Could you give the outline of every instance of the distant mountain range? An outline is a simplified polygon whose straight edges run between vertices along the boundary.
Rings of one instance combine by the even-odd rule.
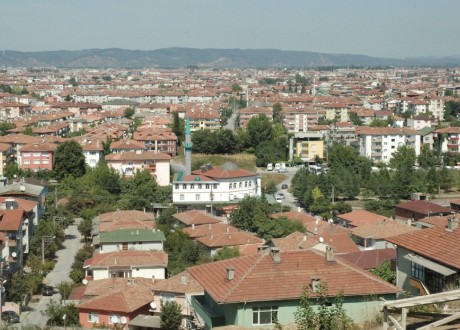
[[[372,57],[363,55],[343,54],[334,54],[300,51],[287,51],[272,49],[206,49],[184,48],[168,48],[146,51],[111,48],[112,49],[94,49],[75,51],[63,51],[23,52],[7,50],[0,52],[0,66],[15,67],[47,67],[70,68],[143,68],[148,67],[171,68],[193,66],[215,68],[271,68],[298,67],[313,68],[327,66],[345,67],[349,66],[368,67],[391,66],[403,67],[416,66],[460,66],[460,56],[444,57],[424,57],[400,59]]]

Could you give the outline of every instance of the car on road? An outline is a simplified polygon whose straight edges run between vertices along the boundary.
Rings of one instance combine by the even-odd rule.
[[[282,184],[281,189],[288,189],[288,184]]]
[[[278,193],[276,197],[278,199],[279,198],[284,199],[285,197],[286,196],[282,193]]]
[[[6,322],[7,323],[18,323],[20,322],[20,318],[18,314],[16,312],[12,311],[3,311],[1,315],[2,321]]]
[[[42,289],[42,295],[45,296],[52,296],[54,293],[54,287],[50,286],[44,286]]]
[[[281,167],[278,171],[278,173],[287,173],[288,171],[286,168],[282,169]]]

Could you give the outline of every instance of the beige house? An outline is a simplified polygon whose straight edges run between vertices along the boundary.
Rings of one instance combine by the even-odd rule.
[[[140,171],[147,170],[156,178],[157,183],[161,186],[166,186],[170,184],[170,162],[171,156],[163,153],[157,153],[154,151],[144,151],[138,150],[134,152],[125,152],[107,155],[105,159],[106,159],[107,164],[116,170],[121,174],[128,177],[133,176],[138,169]]]

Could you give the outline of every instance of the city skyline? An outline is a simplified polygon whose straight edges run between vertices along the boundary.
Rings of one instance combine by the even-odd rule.
[[[455,43],[456,33],[460,28],[455,14],[460,10],[460,2],[444,0],[437,2],[423,0],[372,2],[361,0],[347,2],[332,0],[312,3],[296,0],[285,2],[273,0],[234,1],[186,0],[164,1],[141,0],[129,2],[101,0],[97,1],[82,0],[77,2],[49,0],[34,1],[24,0],[2,3],[5,16],[0,23],[0,50],[34,51],[75,50],[98,48],[114,48],[146,50],[175,47],[231,49],[280,49],[342,54],[360,54],[378,57],[403,58],[421,56],[460,56],[460,45]]]

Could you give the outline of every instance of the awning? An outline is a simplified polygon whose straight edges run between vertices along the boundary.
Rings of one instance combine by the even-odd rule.
[[[418,264],[424,267],[432,270],[445,276],[449,276],[457,273],[457,271],[429,260],[421,256],[410,253],[402,258]]]

